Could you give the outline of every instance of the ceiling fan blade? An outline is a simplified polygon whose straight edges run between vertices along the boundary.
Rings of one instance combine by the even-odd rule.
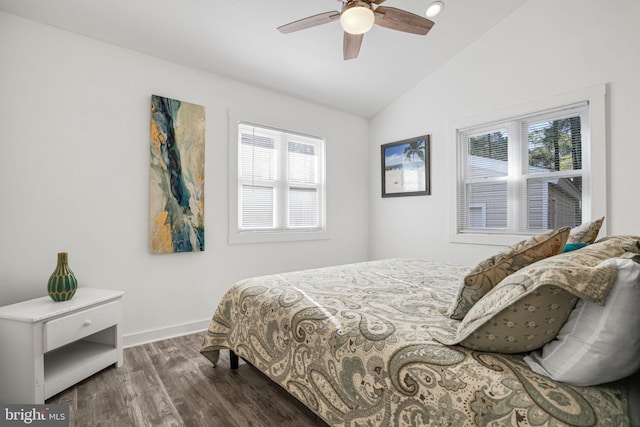
[[[358,56],[361,46],[363,40],[364,34],[360,34],[356,35],[344,32],[343,45],[343,52],[344,60],[354,59]]]
[[[336,11],[332,11],[315,15],[292,22],[279,27],[278,28],[279,31],[284,34],[309,28],[321,25],[332,22],[340,18],[340,12]]]
[[[383,27],[404,32],[421,35],[426,35],[433,26],[435,22],[420,16],[397,8],[380,6],[375,9],[375,23]]]

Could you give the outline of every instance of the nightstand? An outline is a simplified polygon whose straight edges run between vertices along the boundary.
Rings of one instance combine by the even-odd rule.
[[[74,384],[111,365],[122,366],[123,360],[121,321],[122,291],[80,287],[71,301],[55,302],[48,296],[0,307],[0,403],[40,403]]]

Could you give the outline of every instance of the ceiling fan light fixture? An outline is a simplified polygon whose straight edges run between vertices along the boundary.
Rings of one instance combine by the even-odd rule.
[[[348,33],[356,35],[365,33],[371,29],[375,21],[375,17],[371,5],[362,1],[353,1],[345,5],[340,17],[341,24],[344,30]]]
[[[430,4],[425,13],[426,18],[433,18],[441,13],[444,8],[444,3],[441,1],[435,1]]]

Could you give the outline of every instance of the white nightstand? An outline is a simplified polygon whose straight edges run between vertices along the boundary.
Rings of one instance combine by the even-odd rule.
[[[122,366],[123,360],[121,324],[121,305],[122,291],[88,288],[79,288],[71,301],[55,302],[48,296],[6,306],[0,308],[0,403],[39,403],[95,373],[111,365]]]

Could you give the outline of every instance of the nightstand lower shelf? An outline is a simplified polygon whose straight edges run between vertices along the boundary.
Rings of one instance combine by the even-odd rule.
[[[82,340],[69,345],[52,351],[44,355],[44,400],[48,398],[109,366],[116,364],[118,359],[118,349],[111,345]]]

